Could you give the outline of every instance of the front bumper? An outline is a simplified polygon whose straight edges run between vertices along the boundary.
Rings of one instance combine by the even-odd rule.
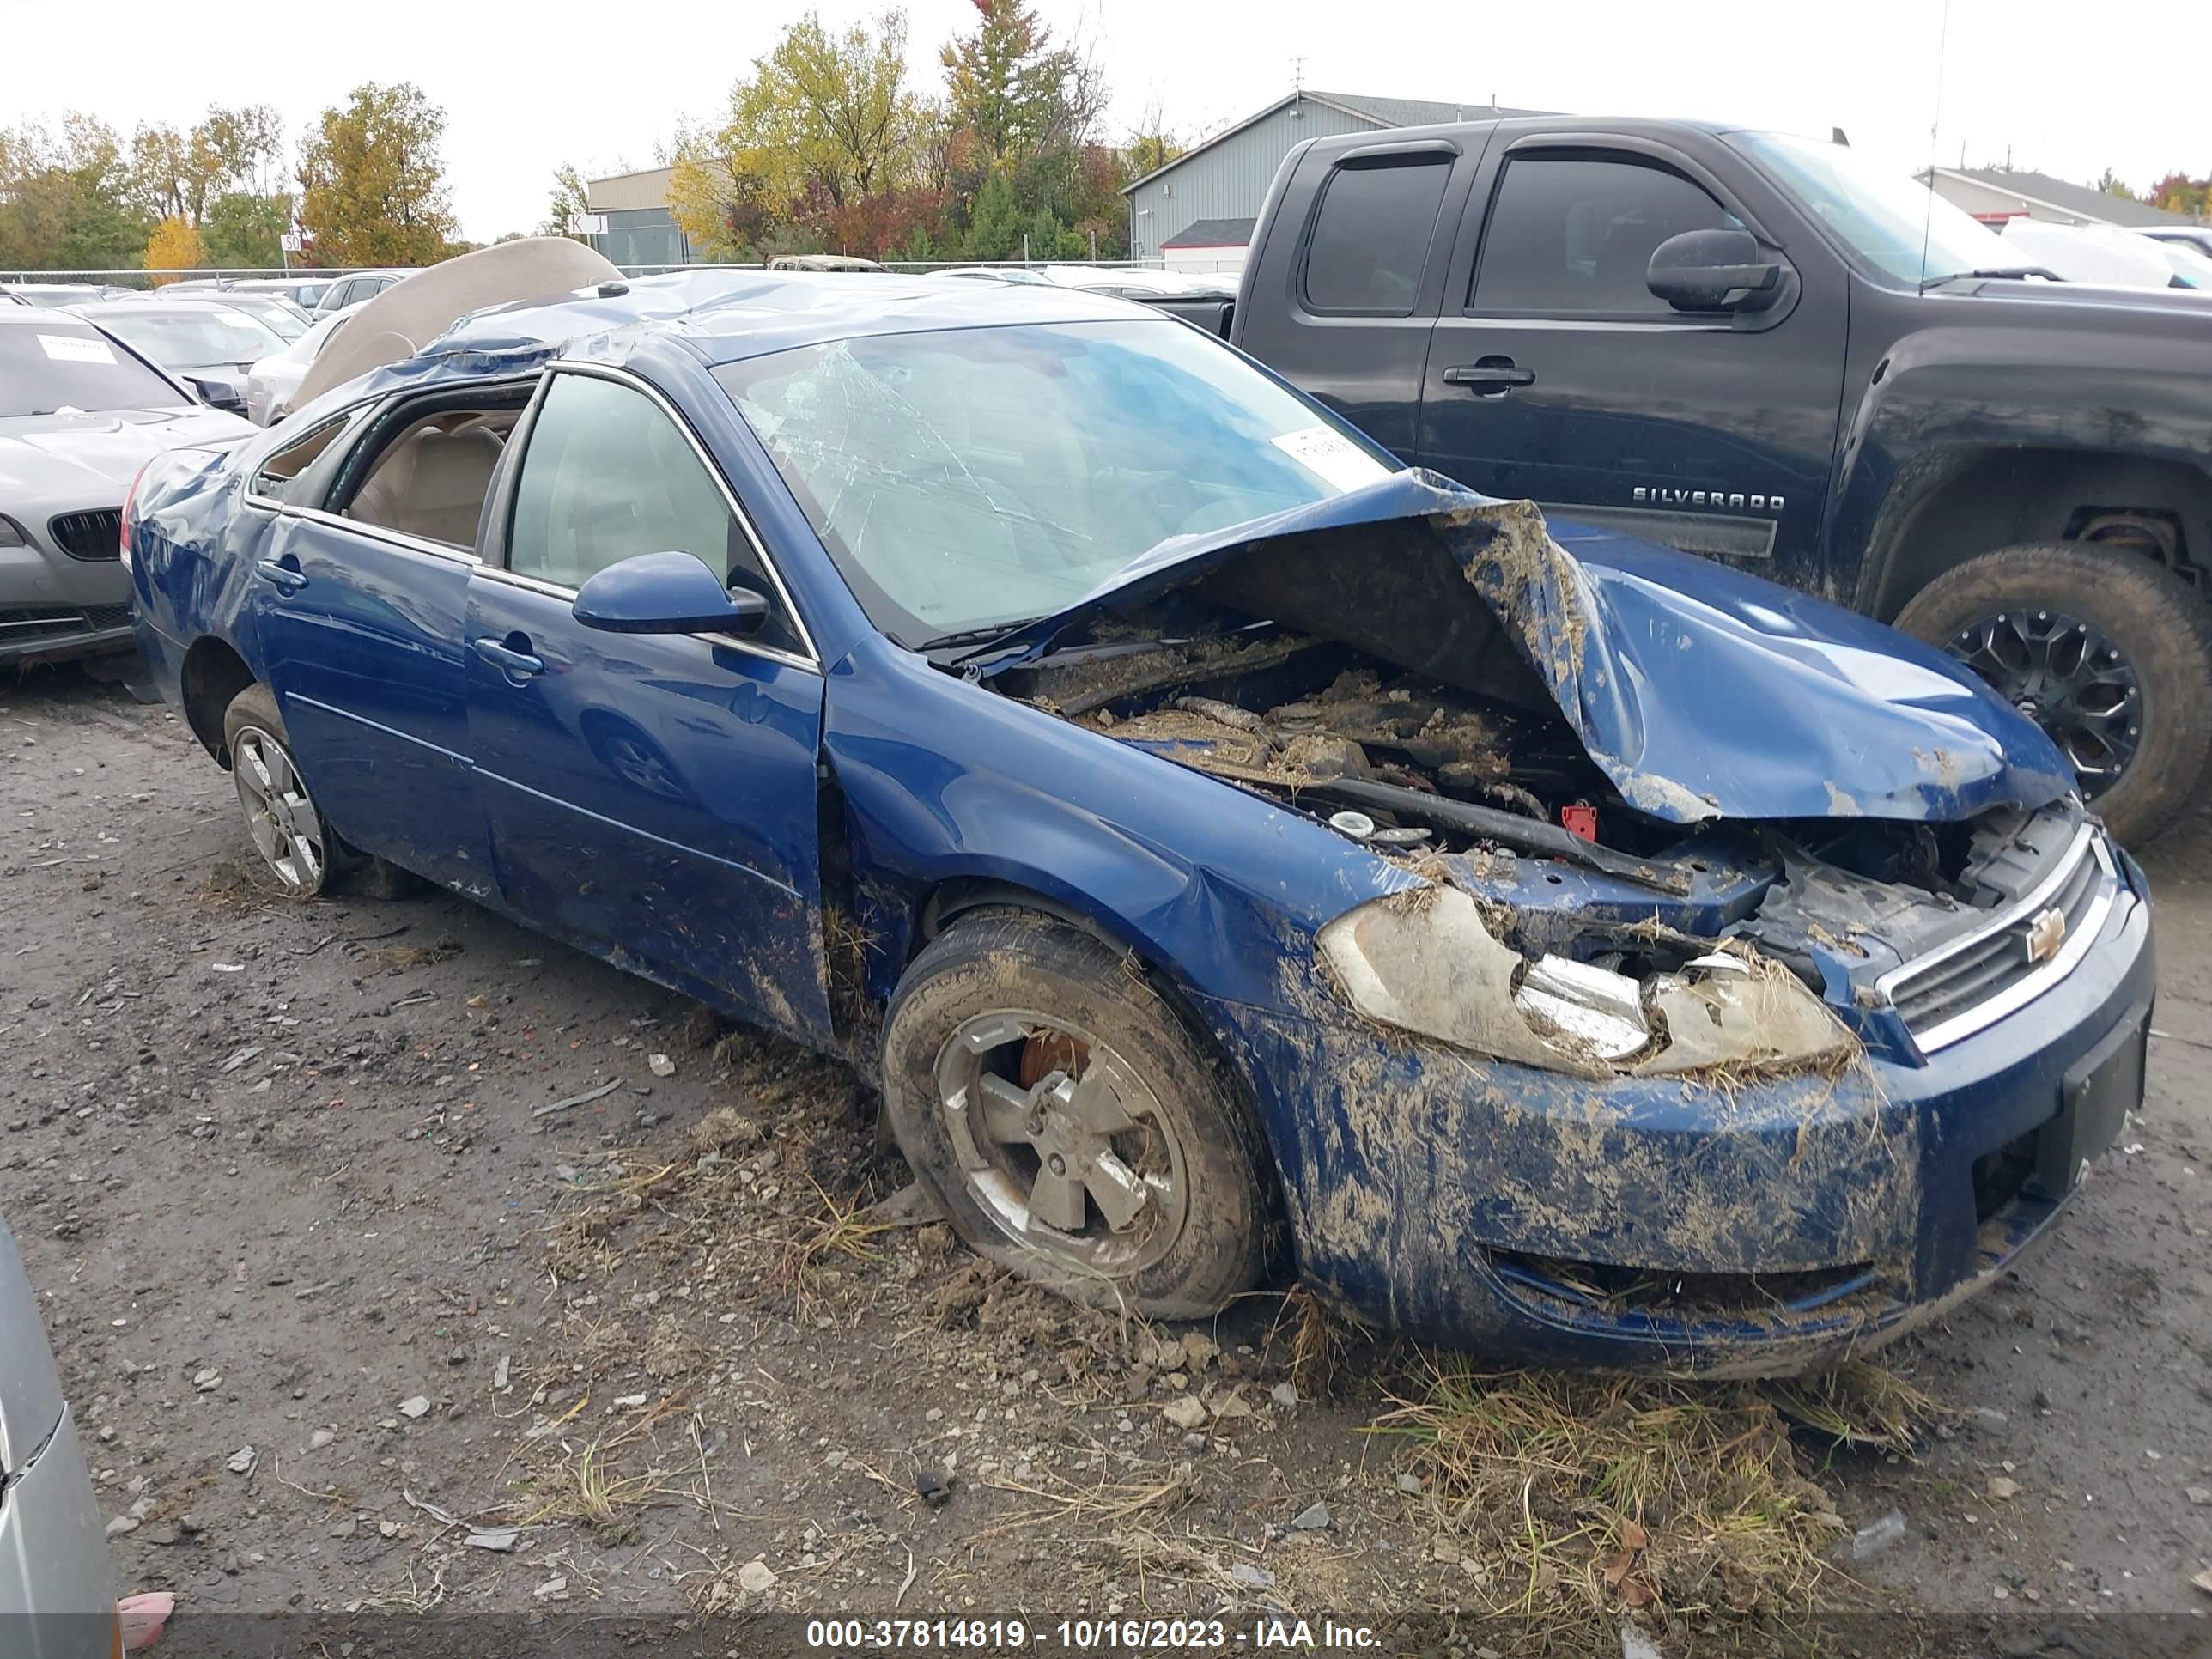
[[[115,1588],[104,1528],[73,1417],[65,1413],[54,1434],[0,1498],[0,1652],[23,1659],[110,1659],[115,1631]]]
[[[2075,1188],[2035,1178],[2037,1146],[2071,1130],[2061,1110],[2087,1066],[2141,1045],[2156,985],[2147,885],[2129,863],[2122,897],[2075,970],[2027,1006],[1916,1065],[1875,1058],[1837,1079],[1803,1076],[1725,1089],[1676,1079],[1583,1080],[1382,1035],[1347,1016],[1296,1020],[1215,1003],[1204,1011],[1249,1077],[1279,1170],[1303,1277],[1363,1322],[1522,1362],[1743,1375],[1805,1370],[1892,1339],[1986,1283],[2068,1205]]]
[[[132,643],[128,575],[118,560],[76,560],[33,546],[0,547],[0,664],[21,665],[128,649]]]

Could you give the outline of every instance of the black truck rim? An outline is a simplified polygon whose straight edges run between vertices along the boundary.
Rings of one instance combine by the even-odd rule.
[[[2138,752],[2142,725],[2142,696],[2136,672],[2119,648],[2094,626],[2061,611],[2026,609],[2000,611],[1959,628],[1945,646],[1949,654],[1976,671],[2021,712],[2046,732],[2075,768],[2086,798],[2094,799],[2115,784]]]

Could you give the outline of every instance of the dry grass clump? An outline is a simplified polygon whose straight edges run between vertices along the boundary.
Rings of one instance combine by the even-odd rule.
[[[1959,1421],[1965,1413],[1943,1404],[1894,1370],[1878,1364],[1860,1360],[1811,1377],[1775,1380],[1760,1385],[1761,1392],[1787,1419],[1839,1443],[1909,1455],[1930,1431],[1945,1423]]]
[[[1585,1627],[1593,1642],[1626,1611],[1692,1619],[1809,1615],[1825,1573],[1822,1555],[1843,1527],[1828,1498],[1805,1476],[1785,1419],[1758,1386],[1531,1371],[1487,1373],[1463,1361],[1432,1355],[1372,1430],[1405,1440],[1411,1459],[1484,1570],[1473,1580],[1488,1613],[1541,1621],[1551,1633]]]

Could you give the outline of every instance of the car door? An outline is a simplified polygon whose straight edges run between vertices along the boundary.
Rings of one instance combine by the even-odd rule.
[[[1644,276],[1657,244],[1684,231],[1761,228],[1704,167],[1662,145],[1540,134],[1493,149],[1474,187],[1448,281],[1454,296],[1439,319],[1427,359],[1418,449],[1420,461],[1493,495],[1532,498],[1559,515],[1728,560],[1802,586],[1818,586],[1817,552],[1838,417],[1846,313],[1841,272],[1823,261],[1786,266],[1782,297],[1758,313],[1680,313],[1650,291]]]
[[[405,420],[404,404],[378,411],[349,410],[272,452],[249,481],[246,513],[274,518],[252,569],[252,628],[261,663],[313,796],[328,821],[351,845],[475,897],[494,897],[483,817],[467,775],[463,632],[473,549],[422,540],[346,517],[323,506],[347,470]]]
[[[499,550],[468,581],[466,682],[470,739],[503,899],[519,915],[628,966],[805,1039],[831,1031],[822,930],[817,781],[824,684],[802,626],[734,496],[672,403],[644,380],[611,369],[563,366],[545,378],[494,507]],[[745,637],[616,633],[586,627],[572,611],[576,590],[592,574],[635,554],[692,552],[730,581],[769,596],[770,617]]]

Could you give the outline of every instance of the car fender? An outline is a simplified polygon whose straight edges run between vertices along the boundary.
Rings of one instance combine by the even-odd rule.
[[[877,945],[868,964],[869,994],[888,999],[918,943],[923,905],[948,884],[981,882],[1033,893],[1134,952],[1189,994],[1294,1014],[1310,977],[1314,934],[1335,915],[1421,879],[1310,818],[1201,774],[945,673],[881,638],[865,642],[830,676],[823,749],[844,805],[853,886]]]
[[[1869,615],[1893,610],[1901,599],[1887,592],[1890,563],[1915,508],[1972,462],[2000,448],[2039,447],[2179,465],[2204,478],[2212,436],[2212,366],[2200,352],[2177,350],[2171,332],[2074,331],[2036,325],[2045,319],[2024,307],[2018,319],[1977,326],[1941,325],[1906,333],[1877,362],[1860,398],[1845,412],[1828,543],[1840,555],[1866,550],[1838,598]],[[1960,298],[1980,317],[2010,301]],[[1838,556],[1832,568],[1848,572],[1850,559]]]

